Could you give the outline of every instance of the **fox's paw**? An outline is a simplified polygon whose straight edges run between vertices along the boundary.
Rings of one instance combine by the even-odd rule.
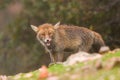
[[[53,62],[55,63],[50,63],[49,66],[52,66],[58,64],[64,64],[61,62]]]
[[[50,63],[49,66],[52,66],[56,64],[56,62],[52,63]]]

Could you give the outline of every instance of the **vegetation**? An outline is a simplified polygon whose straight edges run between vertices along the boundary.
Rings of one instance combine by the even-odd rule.
[[[35,34],[30,27],[31,24],[38,25],[45,23],[50,23],[54,24],[59,21],[63,24],[83,26],[98,32],[102,35],[107,45],[112,49],[119,47],[120,47],[120,19],[120,12],[119,8],[120,4],[120,0],[1,0],[0,3],[0,11],[6,16],[1,20],[2,16],[0,13],[0,21],[1,21],[5,22],[3,27],[2,22],[0,22],[0,69],[0,74],[12,75],[21,72],[26,72],[37,69],[43,64],[47,65],[50,61],[49,62],[49,57],[47,54],[43,54],[45,53],[43,48],[36,39]],[[16,7],[10,7],[16,5],[16,3],[21,5],[22,7],[21,11],[15,17],[15,13],[19,9]],[[10,13],[11,9],[14,13],[14,14]],[[13,17],[15,18],[10,18]]]
[[[119,73],[120,75],[120,60],[116,61],[118,63],[111,66],[109,61],[111,60],[111,64],[113,62],[115,62],[115,59],[118,58],[120,59],[120,51],[117,52],[116,52],[113,54],[109,53],[103,56],[102,59],[100,59],[92,61],[84,62],[80,63],[70,66],[66,66],[58,64],[53,65],[48,68],[48,72],[50,73],[50,76],[46,78],[43,79],[47,80],[46,79],[50,80],[49,79],[51,80],[54,79],[57,80],[55,79],[62,80],[82,80],[80,79],[85,80],[102,80],[100,79],[107,80],[111,80],[111,79],[115,80],[119,80],[120,78]],[[21,73],[14,76],[9,76],[9,78],[12,78],[14,80],[14,79],[17,80],[27,80],[25,79],[29,80],[27,79],[31,80],[35,80],[39,79],[40,73],[40,71],[38,70],[35,71],[27,73]],[[100,68],[100,67],[99,68],[97,64],[96,66],[96,62],[98,65],[99,61],[101,61],[99,65],[99,66],[104,66]],[[110,66],[105,66],[108,65]],[[51,77],[52,79],[50,79]],[[42,80],[41,78],[40,80]],[[113,59],[114,58],[114,61]]]

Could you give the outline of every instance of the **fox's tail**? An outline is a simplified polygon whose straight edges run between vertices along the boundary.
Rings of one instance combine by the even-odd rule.
[[[94,51],[93,49],[94,52],[99,52],[101,47],[102,47],[106,46],[104,42],[104,40],[103,40],[101,35],[95,32],[94,33],[94,38],[93,47]]]
[[[102,47],[103,46],[105,46],[104,40],[103,40],[101,35],[95,32],[94,33],[94,40],[95,44],[97,44]]]

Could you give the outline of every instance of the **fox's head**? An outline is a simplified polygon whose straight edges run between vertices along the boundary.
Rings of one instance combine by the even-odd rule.
[[[55,32],[55,31],[59,26],[60,22],[58,22],[58,23],[54,25],[46,23],[37,27],[33,25],[31,25],[31,27],[37,34],[37,36],[36,36],[39,41],[41,42],[42,41],[46,46],[50,46],[53,38],[53,36]]]

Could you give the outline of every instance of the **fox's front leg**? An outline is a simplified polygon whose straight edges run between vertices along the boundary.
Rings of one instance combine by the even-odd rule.
[[[45,49],[49,54],[50,58],[52,64],[56,62],[54,55],[51,50],[49,50],[46,46]]]
[[[51,53],[49,53],[51,61],[51,63],[55,63],[56,62],[55,59],[54,55]]]
[[[49,65],[49,66],[53,65],[57,63],[57,54],[56,53],[52,53],[54,61],[52,59],[51,62]]]
[[[63,53],[55,53],[53,54],[55,62],[56,63],[64,61],[63,60]]]

